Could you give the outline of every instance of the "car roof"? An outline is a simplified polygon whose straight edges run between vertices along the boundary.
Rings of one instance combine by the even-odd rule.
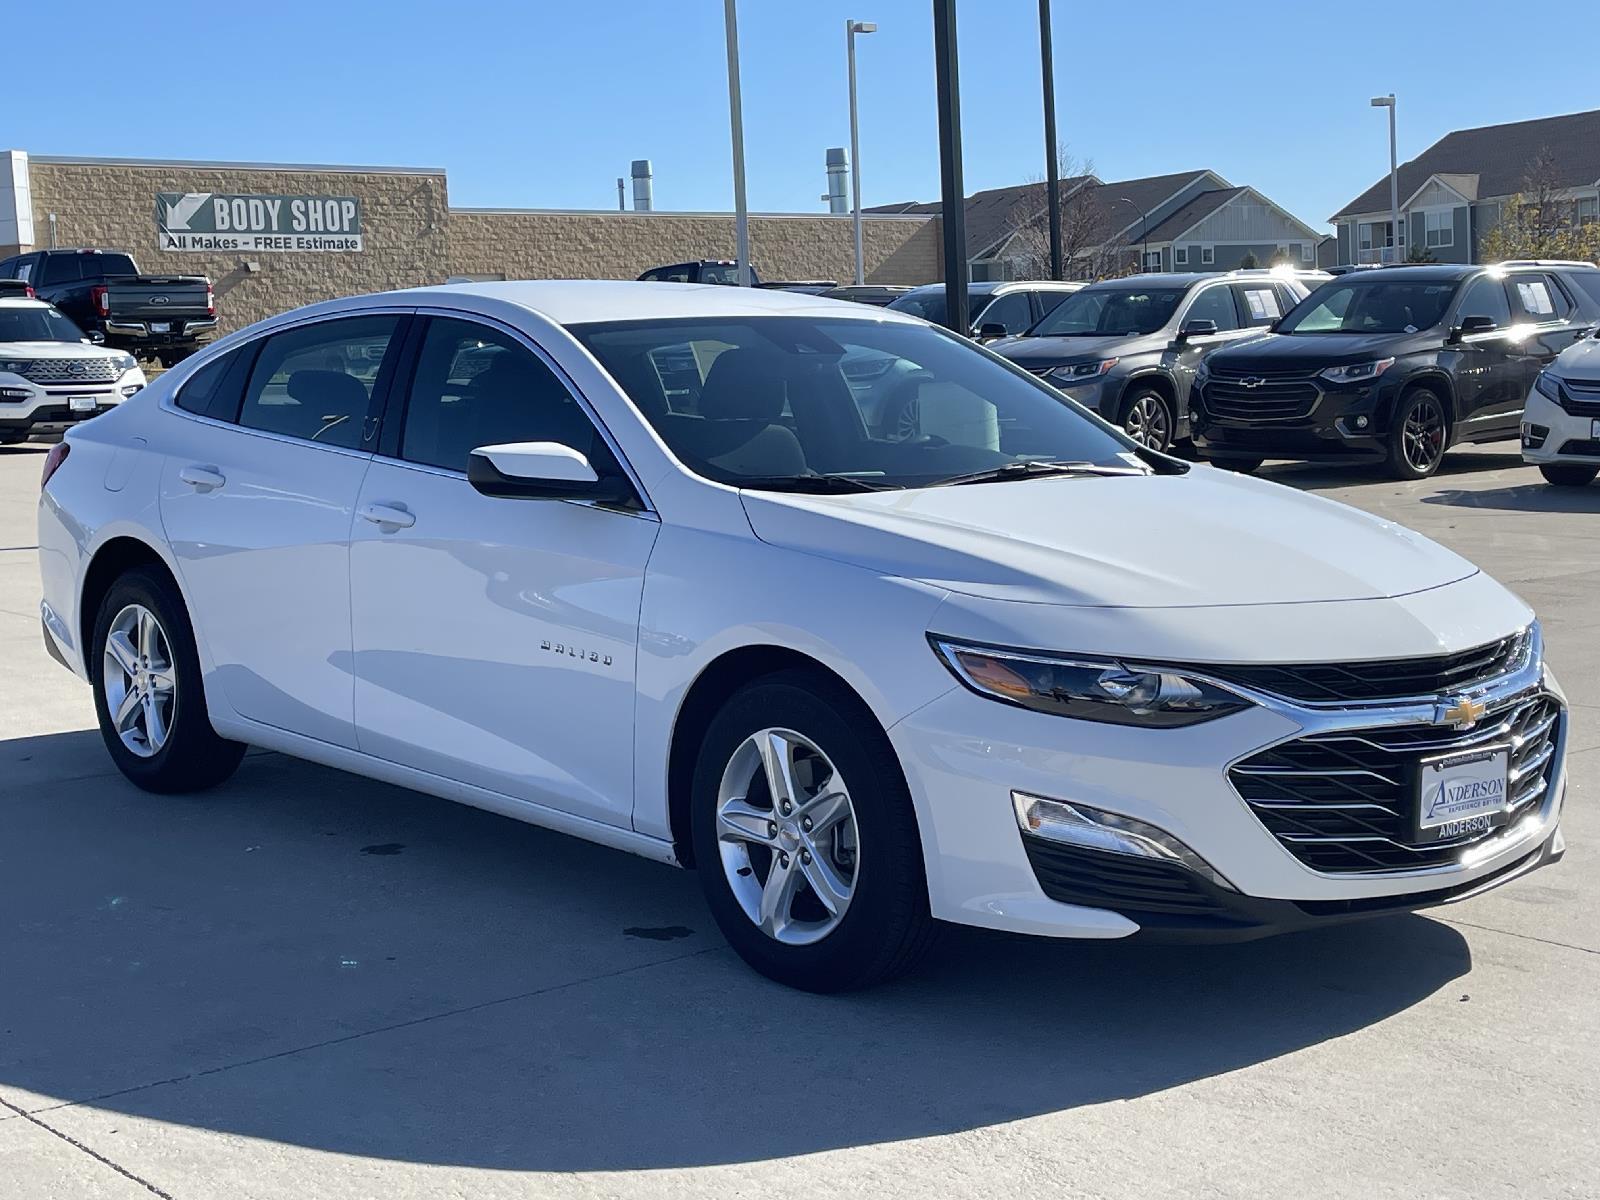
[[[19,296],[14,297],[8,296],[0,296],[0,308],[13,309],[49,309],[55,307],[48,302]]]
[[[1462,264],[1415,264],[1411,265],[1397,265],[1349,273],[1340,277],[1341,282],[1353,282],[1362,283],[1400,280],[1421,281],[1455,281],[1485,269],[1482,265]]]
[[[827,299],[799,292],[718,285],[602,280],[540,280],[536,281],[503,281],[444,285],[383,294],[386,299],[421,303],[431,296],[445,302],[467,295],[511,303],[540,313],[559,324],[568,325],[622,320],[789,315],[804,315],[920,323],[916,319],[843,300]]]
[[[1228,281],[1230,276],[1216,272],[1160,273],[1151,272],[1098,281],[1088,286],[1099,289],[1155,287],[1170,287],[1185,288],[1205,280]]]

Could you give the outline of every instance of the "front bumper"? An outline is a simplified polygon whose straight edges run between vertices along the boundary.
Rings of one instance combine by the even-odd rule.
[[[113,382],[71,383],[39,383],[18,374],[0,372],[0,434],[59,432],[109,410],[146,386],[144,373],[136,367],[128,370]]]
[[[1315,462],[1377,462],[1388,457],[1387,432],[1388,393],[1382,386],[1373,384],[1333,385],[1316,377],[1301,382],[1316,394],[1293,416],[1251,416],[1246,406],[1206,396],[1214,380],[1195,388],[1191,397],[1190,416],[1195,446],[1206,459],[1283,458]]]
[[[1600,404],[1574,403],[1577,413],[1570,412],[1535,390],[1528,396],[1522,419],[1522,453],[1524,461],[1533,464],[1570,463],[1600,467]]]
[[[1309,869],[1266,826],[1229,780],[1229,766],[1266,748],[1316,731],[1433,723],[1433,703],[1390,707],[1358,706],[1313,712],[1280,700],[1189,728],[1152,730],[1080,722],[1007,706],[960,689],[935,700],[889,730],[917,803],[933,914],[940,919],[1015,932],[1057,937],[1116,938],[1135,934],[1218,939],[1251,937],[1450,902],[1507,881],[1560,856],[1559,820],[1566,784],[1566,714],[1558,687],[1540,665],[1495,683],[1482,693],[1491,706],[1544,690],[1562,706],[1545,790],[1511,825],[1465,847],[1458,859],[1421,869],[1334,873]],[[1229,892],[1183,866],[1042,840],[1020,829],[1011,800],[1014,792],[1066,801],[1154,826],[1187,846],[1236,890]]]

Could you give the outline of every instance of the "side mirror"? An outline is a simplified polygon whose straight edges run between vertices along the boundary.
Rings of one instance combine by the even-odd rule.
[[[1218,331],[1215,321],[1204,319],[1193,319],[1185,322],[1178,332],[1178,341],[1183,342],[1194,338],[1215,335]]]
[[[485,446],[474,449],[468,457],[468,482],[482,494],[499,498],[587,500],[622,504],[633,499],[632,488],[620,477],[600,477],[584,454],[568,446],[551,442],[521,442]]]
[[[104,333],[98,330],[93,330],[88,332],[85,340],[89,343],[95,345],[103,345],[106,339]]]
[[[1004,324],[997,322],[986,322],[980,326],[977,336],[979,341],[986,341],[995,340],[1009,336],[1009,332]]]
[[[1458,325],[1451,332],[1450,341],[1457,342],[1470,335],[1481,334],[1492,332],[1500,328],[1493,318],[1483,315],[1465,316]]]

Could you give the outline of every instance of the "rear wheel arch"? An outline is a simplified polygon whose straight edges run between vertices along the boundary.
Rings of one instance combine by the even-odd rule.
[[[124,535],[111,538],[96,550],[85,573],[79,597],[78,620],[79,646],[91,681],[97,682],[99,666],[91,652],[94,627],[101,603],[117,579],[135,567],[151,567],[167,575],[181,596],[183,592],[167,562],[150,544],[135,537]]]
[[[845,678],[813,656],[781,646],[764,644],[742,646],[725,652],[705,666],[690,685],[678,707],[669,744],[667,775],[668,818],[676,859],[686,867],[694,867],[691,806],[693,780],[699,751],[711,722],[732,694],[757,680],[787,671],[801,670],[815,673],[837,688],[881,732],[882,724],[869,704]]]

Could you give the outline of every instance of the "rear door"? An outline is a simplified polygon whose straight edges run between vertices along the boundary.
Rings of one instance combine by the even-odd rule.
[[[209,651],[218,692],[240,717],[340,746],[355,746],[350,625],[349,538],[356,501],[375,443],[376,421],[407,318],[401,311],[317,320],[291,327],[239,348],[229,369],[209,376],[203,367],[174,398],[185,418],[173,421],[161,492],[161,514],[192,608],[197,631]]]

